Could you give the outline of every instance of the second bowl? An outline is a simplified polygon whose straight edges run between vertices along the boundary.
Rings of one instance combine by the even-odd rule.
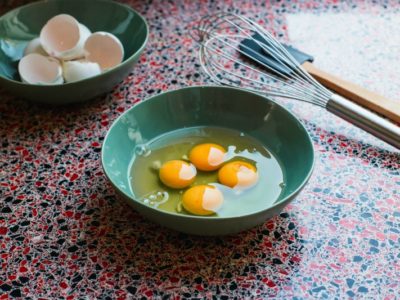
[[[115,1],[101,0],[51,0],[37,2],[17,8],[0,17],[0,84],[14,94],[31,101],[56,105],[80,102],[93,98],[109,91],[129,74],[137,61],[145,46],[148,38],[148,26],[144,18],[131,8]],[[17,70],[18,63],[28,42],[39,36],[40,30],[48,20],[58,14],[68,14],[74,17],[81,23],[87,26],[92,32],[101,31],[107,31],[118,37],[124,47],[125,55],[123,62],[117,66],[99,75],[90,78],[75,82],[50,86],[46,85],[32,85],[21,82]]]

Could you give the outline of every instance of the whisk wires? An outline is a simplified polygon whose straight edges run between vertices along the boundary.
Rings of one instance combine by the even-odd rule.
[[[200,64],[213,81],[219,84],[233,86],[239,86],[246,89],[271,96],[293,99],[312,103],[324,107],[333,94],[319,83],[301,67],[296,60],[271,33],[255,22],[245,17],[230,13],[220,13],[215,15],[204,17],[195,28],[195,38],[201,45],[199,55]],[[259,54],[252,48],[241,42],[246,39],[250,39],[255,43],[266,53],[273,58],[276,63],[289,72],[280,71],[279,68],[274,68],[257,58]],[[250,53],[252,57],[253,62],[245,56]]]

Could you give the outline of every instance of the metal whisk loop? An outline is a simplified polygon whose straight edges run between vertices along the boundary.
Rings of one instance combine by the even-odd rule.
[[[290,98],[298,100],[309,101],[310,97],[314,96],[319,105],[324,106],[327,101],[319,95],[312,91],[304,90],[304,84],[293,80],[282,74],[282,78],[263,72],[256,68],[246,64],[225,53],[217,53],[220,52],[211,45],[216,39],[228,45],[229,37],[222,35],[216,35],[204,43],[204,56],[209,56],[208,67],[211,68],[215,68],[225,73],[243,80],[251,80],[246,76],[224,68],[221,63],[216,60],[212,54],[218,54],[227,59],[233,60],[236,64],[248,69],[251,72],[258,73],[261,77],[261,79],[252,79],[249,85],[253,86],[254,83],[257,92],[268,92],[269,95]],[[239,83],[226,77],[219,76],[213,72],[214,74],[213,79],[216,75],[221,83],[221,77],[230,81],[230,84],[237,84]],[[272,82],[271,84],[264,80],[260,80],[265,77]],[[276,86],[276,82],[280,83],[283,87]],[[253,59],[260,63],[264,65],[260,60]],[[248,48],[250,52],[255,50]],[[238,52],[242,53],[242,50],[238,49]],[[243,38],[243,36],[239,36],[238,37]],[[209,53],[208,51],[212,52],[214,53]],[[204,59],[202,59],[203,63]],[[248,90],[249,86],[247,86]]]
[[[268,44],[259,42],[258,40],[255,40],[258,45],[265,51],[271,55],[282,64],[286,65],[292,69],[293,73],[292,77],[294,77],[299,80],[304,80],[309,83],[316,86],[322,90],[319,91],[323,93],[327,96],[330,97],[333,93],[329,91],[318,82],[301,67],[301,66],[287,50],[281,46],[280,42],[277,41],[269,32],[264,29],[258,24],[242,16],[237,16],[249,24],[257,28],[257,33],[261,35],[264,40],[268,41]],[[271,47],[267,46],[271,44]],[[283,76],[283,74],[280,75]]]
[[[261,93],[266,93],[271,96],[284,97],[313,103],[325,107],[327,101],[332,94],[318,83],[301,68],[301,67],[270,33],[266,31],[260,26],[252,21],[244,17],[229,13],[221,13],[207,18],[205,16],[197,28],[198,34],[198,39],[201,43],[200,56],[200,62],[203,68],[210,77],[217,83],[227,85],[239,85],[247,89]],[[243,50],[239,47],[245,47],[247,51],[254,52],[254,50],[244,45],[239,44],[245,39],[252,39],[265,51],[275,58],[274,59],[291,70],[292,74],[289,76],[270,67],[261,61],[254,59],[267,70],[274,71],[274,73],[268,72],[246,62],[238,54],[244,54]],[[234,68],[227,68],[225,63],[222,63],[222,58],[224,62],[228,61],[237,67]],[[255,34],[260,35],[268,44],[253,38]]]

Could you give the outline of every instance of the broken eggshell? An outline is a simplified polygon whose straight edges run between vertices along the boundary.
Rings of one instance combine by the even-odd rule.
[[[98,32],[91,34],[90,30],[84,25],[79,23],[74,17],[66,14],[60,14],[50,19],[41,30],[40,37],[29,42],[24,52],[25,57],[20,62],[19,69],[21,78],[25,83],[42,84],[60,84],[64,82],[74,82],[89,78],[100,74],[104,71],[119,65],[123,61],[124,53],[124,49],[119,39],[112,34],[107,32]],[[40,56],[29,56],[32,54],[37,54]],[[60,79],[60,67],[62,76]],[[61,65],[60,63],[57,59],[61,60]]]
[[[67,61],[63,63],[63,72],[64,78],[67,83],[69,82],[73,82],[81,80],[95,76],[101,74],[101,70],[100,65],[96,63],[83,60],[78,60],[80,61]]]
[[[65,14],[61,14],[52,18],[45,24],[40,33],[40,42],[44,50],[50,55],[63,60],[68,60],[80,58],[84,55],[83,47],[87,38],[91,33],[87,27],[80,23],[72,16]]]
[[[34,53],[40,54],[44,56],[48,56],[47,52],[45,51],[41,45],[40,40],[40,38],[35,38],[28,43],[24,51],[24,56]]]
[[[60,62],[57,59],[39,54],[35,53],[31,53],[21,59],[18,65],[18,70],[22,81],[29,84],[48,85],[63,84],[62,69]]]
[[[122,44],[117,37],[110,33],[106,32],[95,32],[88,37],[84,45],[85,57],[88,61],[94,62],[98,63],[103,71],[114,67],[118,65],[123,61],[124,53],[123,45]]]

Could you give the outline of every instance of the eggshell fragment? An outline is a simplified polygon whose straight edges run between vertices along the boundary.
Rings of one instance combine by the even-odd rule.
[[[18,65],[18,70],[20,75],[23,82],[31,84],[50,85],[61,84],[63,83],[62,70],[61,66],[58,60],[54,58],[41,55],[36,53],[31,53],[21,59]]]
[[[80,58],[84,55],[83,47],[87,38],[90,34],[90,30],[85,26],[79,23],[76,19],[69,15],[65,14],[61,14],[52,18],[45,24],[40,33],[40,42],[45,51],[50,55],[64,60],[68,60]]]
[[[121,63],[123,59],[124,55],[124,50],[122,45],[118,38],[111,34],[106,32],[97,32],[90,35],[86,41],[84,46],[85,54],[85,58],[89,61],[98,63],[103,71],[114,67]]]
[[[64,62],[63,66],[64,78],[67,83],[69,82],[73,82],[81,80],[101,74],[101,70],[100,66],[96,63],[95,63],[82,60],[80,61],[70,61]]]
[[[89,29],[89,28],[84,25],[85,24],[79,23],[81,38],[81,43],[82,41],[81,48],[81,54],[83,58],[84,52],[84,45],[87,39],[92,33]]]
[[[27,54],[35,53],[40,54],[44,56],[48,56],[47,52],[45,51],[41,45],[40,40],[40,38],[35,38],[28,43],[24,51],[24,56],[29,55]]]

